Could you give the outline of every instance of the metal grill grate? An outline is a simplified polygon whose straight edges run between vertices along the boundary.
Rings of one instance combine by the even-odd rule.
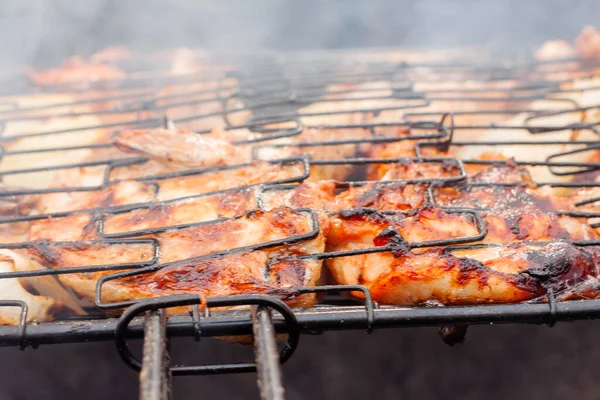
[[[96,281],[93,317],[68,316],[57,322],[27,323],[28,303],[18,300],[1,300],[0,307],[21,308],[17,326],[0,326],[0,343],[4,346],[37,346],[41,344],[115,339],[119,353],[130,366],[143,372],[141,391],[144,398],[167,398],[171,376],[258,371],[260,390],[265,398],[284,398],[277,364],[291,358],[301,333],[340,329],[372,329],[382,327],[522,322],[543,323],[600,317],[600,300],[560,302],[549,287],[545,297],[529,303],[442,307],[402,307],[377,305],[366,287],[355,285],[296,287],[284,294],[285,299],[310,293],[328,294],[310,309],[293,309],[278,297],[263,293],[213,297],[187,294],[113,302],[103,300],[103,288],[111,281],[148,274],[168,267],[313,240],[320,232],[318,212],[310,208],[294,208],[293,213],[311,226],[306,232],[175,261],[160,262],[161,242],[147,235],[229,223],[246,214],[115,232],[105,231],[107,221],[116,216],[133,215],[158,208],[168,210],[187,201],[199,207],[211,201],[241,193],[252,198],[247,210],[267,211],[267,196],[293,190],[319,168],[334,167],[353,172],[334,183],[337,190],[373,185],[364,171],[378,166],[417,165],[443,172],[437,176],[397,177],[376,184],[412,186],[424,191],[423,206],[406,210],[377,210],[367,206],[328,212],[347,217],[377,215],[382,218],[418,218],[422,209],[432,207],[472,222],[477,232],[439,240],[406,241],[395,231],[382,232],[384,243],[373,247],[299,255],[298,260],[317,260],[445,246],[445,253],[494,245],[472,244],[486,237],[485,206],[445,204],[440,193],[448,188],[469,193],[485,187],[501,191],[531,186],[588,189],[600,186],[593,173],[600,169],[600,162],[573,160],[600,148],[598,125],[600,105],[580,104],[568,95],[586,96],[600,90],[599,86],[573,87],[577,82],[593,76],[600,66],[595,61],[567,60],[498,66],[493,64],[388,62],[384,52],[366,61],[352,52],[332,57],[325,55],[273,55],[247,62],[236,58],[204,60],[210,71],[171,77],[153,55],[122,66],[131,75],[129,79],[70,85],[32,86],[22,93],[67,94],[71,98],[40,105],[21,105],[17,96],[1,102],[0,175],[5,181],[20,182],[20,187],[3,187],[0,197],[4,204],[21,204],[29,197],[102,192],[121,182],[118,169],[137,167],[139,175],[128,179],[147,185],[153,198],[160,194],[163,181],[196,177],[216,181],[222,172],[249,169],[260,160],[288,173],[274,178],[269,176],[168,199],[88,207],[37,213],[17,207],[0,214],[0,229],[20,224],[83,216],[96,240],[24,240],[0,244],[0,249],[85,248],[92,246],[146,246],[145,259],[122,264],[108,259],[93,265],[0,272],[0,279],[102,273]],[[225,133],[248,130],[251,138],[230,141],[239,148],[248,148],[252,160],[234,165],[145,174],[146,157],[116,157],[109,151],[111,132],[122,129],[161,127],[167,115],[176,125],[209,135],[214,124],[222,126]],[[220,337],[253,334],[258,363],[169,367],[166,343],[168,336]],[[493,182],[475,180],[469,168],[480,165],[541,167],[548,180]],[[40,185],[28,178],[35,174],[53,174],[57,171],[88,171],[101,168],[101,181],[79,185]],[[377,146],[414,142],[414,155],[398,158],[370,158],[362,146]],[[450,150],[483,147],[533,156],[508,160],[500,158],[483,159],[454,156]],[[586,219],[600,218],[600,214],[588,208],[600,199],[598,195],[579,199],[572,208],[547,213]],[[146,336],[143,364],[129,352],[125,339]],[[277,357],[274,332],[287,333],[287,341]],[[318,156],[321,149],[353,149],[333,158]],[[364,302],[334,296],[346,292],[361,292]],[[571,245],[584,247],[599,246],[599,240],[575,240]],[[167,316],[163,310],[186,306],[190,313]],[[273,160],[264,155],[286,149],[292,156]],[[53,146],[54,138],[67,136],[76,144]],[[574,122],[555,125],[550,120],[564,115]],[[252,306],[252,311],[220,309],[234,306]],[[570,140],[551,138],[559,132],[569,132]],[[103,313],[126,308],[120,318]],[[78,155],[83,152],[101,157],[91,161]],[[361,133],[348,139],[343,133],[354,130]],[[533,148],[545,156],[539,159],[533,151],[513,150]],[[426,156],[430,148],[446,156]],[[58,121],[63,125],[57,129],[44,129]],[[304,138],[305,130],[317,132],[314,137]],[[457,139],[471,132],[474,140]],[[203,316],[195,305],[206,306]]]

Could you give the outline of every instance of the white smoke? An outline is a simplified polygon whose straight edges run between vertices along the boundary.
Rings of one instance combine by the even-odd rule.
[[[0,9],[0,67],[22,64],[48,65],[57,63],[69,55],[88,54],[108,45],[120,44],[144,51],[180,46],[204,47],[228,51],[264,48],[282,49],[341,48],[371,46],[429,46],[486,45],[502,50],[535,46],[550,38],[573,39],[584,24],[598,25],[600,18],[600,2],[593,0],[578,1],[560,0],[378,0],[363,1],[349,0],[170,0],[89,0],[83,1],[61,0],[3,0]]]

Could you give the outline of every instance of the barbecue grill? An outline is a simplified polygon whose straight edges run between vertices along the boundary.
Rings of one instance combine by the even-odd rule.
[[[92,115],[114,115],[122,122],[0,137],[2,159],[22,157],[43,160],[46,153],[102,149],[111,144],[80,145],[11,150],[8,145],[18,139],[87,132],[97,129],[149,128],[162,126],[177,109],[193,105],[215,106],[217,111],[180,116],[171,121],[178,125],[221,117],[229,130],[248,128],[258,137],[233,143],[252,146],[255,159],[268,149],[291,146],[270,141],[300,135],[310,118],[330,117],[334,123],[309,125],[314,128],[332,130],[361,129],[371,133],[367,139],[307,141],[294,144],[301,151],[312,147],[391,143],[403,140],[418,140],[416,158],[377,159],[365,157],[350,159],[315,159],[305,156],[268,160],[275,165],[300,167],[297,176],[188,197],[199,204],[207,197],[257,187],[256,208],[261,209],[269,195],[289,190],[309,176],[313,166],[350,165],[360,171],[336,186],[340,189],[369,183],[360,172],[366,166],[407,162],[438,164],[455,173],[448,177],[389,180],[385,184],[425,185],[428,203],[474,220],[478,234],[425,242],[407,242],[400,238],[372,248],[339,251],[305,256],[319,260],[371,253],[444,246],[450,251],[479,247],[474,243],[487,235],[480,209],[439,206],[439,187],[518,186],[525,183],[465,183],[467,165],[501,164],[506,161],[422,156],[423,148],[432,147],[447,151],[450,147],[487,146],[498,148],[568,145],[576,149],[553,154],[543,161],[513,160],[518,165],[546,167],[554,177],[579,176],[578,180],[534,182],[540,186],[588,188],[600,186],[589,173],[600,169],[600,163],[560,161],[566,157],[600,149],[599,140],[544,141],[543,135],[565,130],[598,134],[599,120],[585,120],[584,113],[596,111],[600,106],[583,106],[562,96],[572,91],[591,92],[600,88],[564,89],[571,80],[589,77],[600,65],[597,60],[519,61],[501,64],[489,59],[479,63],[465,62],[464,53],[451,61],[388,61],[389,49],[379,51],[296,54],[267,54],[250,57],[221,56],[202,60],[215,67],[193,75],[167,76],[161,69],[161,59],[151,55],[136,58],[118,66],[129,72],[131,78],[93,83],[32,86],[25,81],[11,84],[12,95],[39,91],[45,93],[90,93],[89,100],[24,107],[13,101],[1,102],[2,131],[24,121],[48,120],[55,117],[74,118]],[[0,306],[20,309],[18,326],[0,326],[1,346],[36,347],[43,344],[114,340],[116,349],[126,364],[139,372],[142,399],[169,399],[172,376],[256,372],[262,398],[284,399],[279,364],[287,361],[297,349],[302,334],[347,329],[371,331],[387,327],[445,326],[460,337],[467,325],[497,323],[527,323],[544,324],[600,317],[600,300],[558,302],[550,289],[545,298],[531,303],[441,307],[435,305],[404,307],[379,305],[371,299],[368,288],[358,285],[333,285],[294,288],[295,294],[318,293],[326,295],[315,307],[295,310],[273,296],[256,294],[204,298],[198,295],[178,295],[123,302],[105,302],[102,287],[112,280],[149,273],[171,265],[158,263],[159,243],[155,240],[135,237],[198,225],[224,223],[223,219],[115,233],[104,232],[104,223],[110,216],[157,207],[156,202],[0,218],[0,224],[59,218],[77,214],[93,215],[99,241],[45,243],[51,246],[77,247],[99,242],[110,245],[147,246],[152,256],[136,263],[114,263],[110,259],[99,265],[0,273],[0,279],[110,271],[96,283],[96,312],[83,318],[67,315],[55,322],[27,323],[28,303],[16,300],[1,300]],[[255,361],[212,365],[171,365],[168,338],[177,336],[222,337],[253,335]],[[146,163],[146,158],[132,157],[49,165],[32,163],[28,168],[1,170],[1,177],[89,167],[104,167],[104,180],[100,185],[45,188],[26,187],[2,192],[1,197],[102,190],[115,181],[110,177],[115,169]],[[305,241],[317,236],[319,223],[314,210],[308,208],[295,210],[312,224],[309,232],[197,258],[207,258]],[[455,132],[484,129],[522,132],[523,140],[487,141],[455,141]],[[242,165],[187,170],[158,175],[142,175],[137,180],[151,183],[175,177],[206,174],[246,166]],[[388,116],[381,121],[337,124],[335,117],[348,114]],[[525,114],[529,117],[521,125],[462,123]],[[545,123],[544,118],[569,114],[581,121],[560,127]],[[389,83],[386,95],[379,89],[346,89],[342,86],[375,82]],[[143,358],[132,355],[126,340],[144,337]],[[440,84],[450,80],[470,80],[477,89],[449,89]],[[557,214],[587,219],[600,217],[596,212],[566,210]],[[2,249],[33,249],[38,242],[0,243]],[[440,87],[419,89],[417,83],[434,75]],[[157,97],[159,88],[177,84],[181,92]],[[183,89],[183,85],[204,82],[212,88],[192,91]],[[405,129],[410,133],[403,137],[385,135],[386,128]],[[306,111],[306,106],[328,102],[327,111]],[[166,315],[173,307],[189,307],[189,314]],[[452,104],[447,111],[429,111],[435,103]],[[596,239],[571,243],[581,247],[600,245]],[[365,301],[351,300],[342,294],[360,292]],[[547,109],[528,108],[531,101],[543,101]],[[248,123],[235,123],[243,112],[252,114]],[[286,342],[278,349],[275,334],[286,334]],[[600,197],[579,201],[579,208],[597,202]],[[250,306],[250,310],[218,310],[230,306]],[[475,102],[487,105],[474,111],[467,106]],[[94,96],[100,90],[118,94]],[[275,123],[286,123],[286,128],[272,128]],[[377,107],[364,107],[367,101],[376,102]],[[539,135],[540,140],[529,140],[529,134]],[[167,206],[181,198],[160,202]],[[400,213],[414,216],[415,209]]]

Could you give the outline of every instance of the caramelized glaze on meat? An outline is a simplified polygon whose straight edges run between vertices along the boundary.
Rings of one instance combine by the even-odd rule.
[[[103,227],[106,234],[125,231],[134,231],[208,221],[242,215],[249,210],[257,208],[257,201],[255,197],[256,189],[251,188],[243,190],[234,190],[214,195],[205,196],[172,202],[154,203],[146,207],[134,209],[130,211],[105,215]]]
[[[517,244],[490,249],[464,251],[459,254],[446,254],[441,250],[435,249],[419,254],[411,253],[395,256],[390,253],[382,253],[371,256],[358,256],[356,261],[342,258],[327,261],[338,281],[350,284],[361,283],[368,287],[374,299],[384,304],[411,305],[434,301],[444,304],[471,304],[495,302],[510,303],[533,299],[544,295],[549,287],[558,292],[582,282],[595,271],[594,260],[590,254],[569,244],[557,242],[538,246]],[[377,264],[375,272],[368,266]]]
[[[374,182],[364,185],[351,187],[345,191],[337,195],[334,202],[329,205],[327,209],[336,210],[349,209],[363,207],[373,208],[379,210],[410,210],[419,208],[424,204],[426,196],[426,189],[425,185],[415,184]]]
[[[383,243],[387,233],[393,232],[407,242],[413,243],[471,237],[477,235],[478,231],[476,223],[471,215],[467,213],[450,213],[438,208],[423,208],[417,211],[413,215],[401,213],[386,213],[376,210],[365,208],[357,208],[338,212],[332,216],[331,227],[328,237],[328,248],[333,251],[365,247],[373,247],[374,242]]]
[[[337,282],[344,284],[364,284],[369,288],[374,299],[385,304],[411,305],[433,300],[446,304],[465,304],[487,302],[517,302],[536,298],[545,294],[549,286],[556,292],[569,293],[572,298],[585,295],[591,296],[596,285],[578,287],[597,275],[596,265],[600,254],[595,247],[579,248],[570,243],[600,239],[585,219],[567,214],[574,209],[573,199],[552,188],[537,188],[531,184],[526,170],[513,163],[483,167],[462,184],[438,188],[433,191],[435,205],[446,207],[477,210],[485,225],[486,235],[481,241],[470,240],[469,244],[484,243],[484,248],[450,252],[436,248],[410,250],[410,243],[474,236],[478,232],[471,217],[455,214],[414,201],[414,193],[404,193],[409,185],[401,185],[392,201],[379,201],[380,191],[375,191],[367,201],[375,209],[365,214],[364,209],[344,210],[332,217],[332,228],[328,238],[327,251],[339,251],[391,246],[387,251],[328,259],[327,264]],[[358,205],[355,201],[362,194],[353,188],[338,195],[343,207]],[[402,210],[416,216],[391,220],[382,210]],[[506,186],[497,184],[523,182],[520,186]],[[394,192],[394,187],[389,185],[386,190]]]
[[[294,287],[315,284],[320,276],[321,261],[297,258],[304,255],[323,252],[328,228],[324,219],[322,225],[313,226],[314,222],[309,214],[282,207],[267,212],[253,211],[244,216],[219,223],[165,231],[151,236],[159,242],[158,262],[166,267],[155,272],[119,281],[111,281],[105,285],[104,291],[107,301],[121,301],[166,294],[195,293],[206,295],[219,295],[251,292],[253,287],[261,293],[279,294],[307,306],[314,300],[314,296],[301,296],[301,300],[293,298],[289,291]],[[51,268],[89,265],[98,260],[114,260],[115,266],[149,260],[151,254],[147,246],[128,245],[123,248],[110,243],[84,244],[75,247],[51,246],[45,242],[40,243],[30,251],[43,265]],[[60,280],[86,298],[93,300],[96,280],[112,271],[88,273],[78,273],[59,275]],[[314,228],[318,229],[314,238],[309,238],[296,244],[291,243],[265,247],[251,252],[240,252],[235,249],[311,234]],[[174,276],[182,276],[181,282],[173,282]],[[232,250],[232,254],[218,255]]]
[[[263,206],[269,209],[281,206],[286,206],[298,208],[303,208],[308,207],[317,210],[326,210],[334,201],[335,197],[334,192],[336,187],[334,181],[321,181],[319,182],[305,182],[299,185],[290,187],[282,187],[266,188],[261,194]]]

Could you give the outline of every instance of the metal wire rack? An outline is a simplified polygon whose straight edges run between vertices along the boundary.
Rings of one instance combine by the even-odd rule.
[[[423,205],[405,210],[372,209],[368,202],[353,208],[335,211],[343,218],[376,216],[386,221],[417,219],[424,207],[463,217],[476,228],[476,233],[437,240],[408,242],[394,228],[381,231],[381,244],[359,249],[300,254],[297,260],[323,260],[382,252],[396,253],[443,246],[449,252],[482,246],[474,243],[486,237],[485,205],[444,203],[439,194],[446,188],[467,192],[490,188],[500,195],[532,185],[588,189],[600,186],[595,179],[600,160],[580,158],[599,149],[600,104],[578,104],[569,94],[587,95],[600,89],[593,85],[577,88],[574,83],[592,76],[600,67],[596,61],[566,60],[513,64],[446,62],[417,63],[385,61],[387,52],[367,61],[357,52],[333,58],[324,55],[265,55],[238,67],[239,58],[205,60],[211,71],[170,76],[154,56],[119,64],[130,76],[124,79],[82,84],[20,85],[20,94],[63,95],[60,100],[25,106],[14,96],[0,103],[0,176],[5,184],[0,193],[0,229],[4,232],[16,227],[82,217],[89,239],[56,240],[42,235],[34,240],[2,241],[0,248],[52,256],[53,248],[82,250],[115,246],[144,248],[145,257],[132,263],[109,259],[94,264],[0,272],[0,279],[59,279],[68,275],[94,276],[94,297],[86,316],[65,315],[61,320],[40,323],[29,321],[30,306],[25,300],[0,299],[0,308],[19,309],[12,325],[0,326],[1,346],[36,347],[43,344],[112,340],[126,364],[139,371],[141,398],[150,399],[170,398],[171,376],[257,372],[262,398],[282,399],[284,395],[279,368],[296,350],[302,333],[335,330],[414,326],[432,326],[519,322],[544,324],[600,317],[600,300],[559,301],[550,285],[543,297],[526,303],[441,307],[437,306],[401,307],[376,304],[367,288],[360,285],[298,286],[281,293],[240,294],[210,297],[191,293],[111,302],[104,300],[103,289],[113,281],[144,276],[168,268],[249,252],[308,242],[320,234],[318,211],[307,207],[290,210],[296,216],[305,220],[308,229],[268,241],[207,252],[177,261],[160,262],[161,244],[152,234],[224,226],[256,212],[268,212],[266,195],[292,190],[326,166],[353,172],[334,182],[337,190],[361,187],[387,188],[412,186],[423,192]],[[235,165],[147,173],[148,157],[115,155],[110,140],[114,130],[161,127],[167,115],[176,125],[207,135],[217,123],[225,133],[249,132],[230,143],[249,150],[250,159]],[[171,366],[168,351],[169,336],[225,337],[252,335],[256,353],[256,362],[214,365]],[[182,207],[200,207],[235,196],[246,199],[244,213],[237,210],[206,219],[175,218],[169,225],[138,226],[126,231],[107,231],[107,224],[116,217],[135,218],[157,210],[169,214]],[[478,181],[469,168],[483,165],[540,167],[549,181]],[[218,182],[224,175],[256,169],[255,175],[165,199],[160,198],[165,182],[183,178]],[[483,146],[511,153],[513,149],[542,149],[543,158],[483,159],[453,156],[449,149]],[[33,213],[26,205],[31,198],[80,194],[102,198],[93,204]],[[145,201],[128,200],[115,204],[103,197],[123,181],[118,171],[137,170],[137,175],[126,178],[146,187],[148,195]],[[378,166],[415,165],[439,171],[432,176],[398,175],[379,182],[370,181],[364,171]],[[414,155],[398,158],[373,158],[364,152],[364,146],[378,146],[414,142]],[[547,212],[586,220],[600,217],[600,213],[589,209],[600,197],[596,195],[578,200],[574,208]],[[57,171],[98,172],[95,182],[48,184]],[[316,293],[327,295],[312,308],[292,308],[285,301]],[[144,337],[143,359],[136,358],[127,347],[127,339]],[[600,240],[569,240],[573,246],[600,247]],[[286,149],[291,156],[272,160],[264,154]],[[271,165],[279,174],[261,174],[258,166]],[[275,333],[288,335],[285,344],[278,350]],[[360,300],[334,296],[350,292],[361,293]],[[569,124],[551,122],[557,115],[570,118]],[[426,153],[433,148],[447,155],[431,157]],[[551,137],[560,132],[570,132],[570,139]],[[30,177],[42,173],[42,185]],[[170,309],[190,310],[168,315]]]

